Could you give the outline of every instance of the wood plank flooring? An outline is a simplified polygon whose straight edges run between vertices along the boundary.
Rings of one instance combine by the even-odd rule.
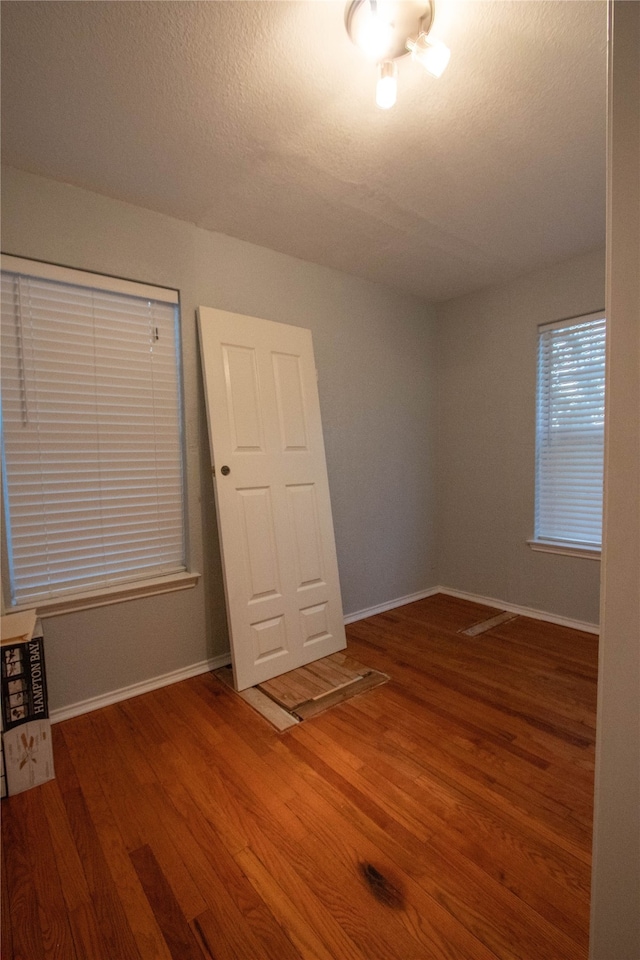
[[[212,675],[203,675],[54,726],[55,781],[3,801],[2,960],[426,960],[587,960],[597,649],[596,637],[519,616],[471,639],[458,633],[497,612],[474,603],[438,595],[348,626],[348,655],[390,676],[389,682],[280,733]]]

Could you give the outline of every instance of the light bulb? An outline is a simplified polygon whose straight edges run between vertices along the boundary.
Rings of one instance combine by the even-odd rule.
[[[388,54],[393,38],[393,31],[390,23],[377,13],[369,12],[358,32],[357,41],[358,45],[369,59],[378,61]]]
[[[384,109],[388,109],[394,105],[396,101],[397,91],[397,66],[394,61],[387,60],[382,62],[378,66],[379,72],[376,90],[376,103],[379,108]]]
[[[447,67],[450,57],[450,50],[442,41],[434,39],[430,40],[425,33],[420,33],[416,40],[407,39],[407,48],[412,52],[412,57],[422,64],[430,75],[438,79]]]

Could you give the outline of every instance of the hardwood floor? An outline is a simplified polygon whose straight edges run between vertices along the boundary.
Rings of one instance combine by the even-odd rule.
[[[457,632],[496,614],[494,609],[439,595],[348,626],[348,653],[362,663],[390,675],[391,681],[280,734],[212,675],[203,675],[54,726],[55,781],[3,801],[2,957],[7,960],[378,960],[584,960],[587,956],[597,651],[595,636],[519,617],[471,638]]]

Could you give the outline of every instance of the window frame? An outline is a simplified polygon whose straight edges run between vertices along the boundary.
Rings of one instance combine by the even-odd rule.
[[[190,570],[189,555],[189,531],[187,505],[187,453],[184,433],[185,429],[180,322],[180,295],[178,290],[99,273],[2,253],[1,268],[3,272],[33,277],[105,292],[155,300],[175,305],[177,312],[177,323],[175,331],[175,360],[178,377],[178,420],[182,477],[182,528],[184,548],[184,570],[161,575],[151,575],[110,585],[95,585],[49,598],[13,603],[11,596],[7,515],[7,492],[4,486],[4,468],[2,472],[2,493],[1,500],[2,522],[1,553],[4,573],[2,577],[1,605],[3,614],[36,608],[39,615],[47,617],[195,587],[201,574]]]
[[[544,536],[538,533],[539,526],[540,438],[541,431],[540,410],[543,401],[541,377],[541,355],[542,337],[545,332],[563,329],[604,320],[605,328],[605,351],[606,349],[606,317],[604,309],[594,312],[540,325],[537,331],[535,447],[534,508],[534,534],[527,542],[533,551],[599,560],[601,556],[602,543],[599,544],[559,537]],[[602,450],[604,456],[604,421],[602,431]],[[604,389],[605,378],[603,370],[602,384]]]

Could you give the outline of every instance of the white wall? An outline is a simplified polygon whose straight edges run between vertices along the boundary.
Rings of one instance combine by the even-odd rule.
[[[444,586],[532,608],[586,623],[598,624],[599,561],[532,552],[526,542],[533,534],[534,502],[536,365],[538,324],[592,312],[604,308],[604,251],[596,251],[500,286],[440,304],[437,308],[439,392],[437,461],[438,465],[438,580]]]
[[[435,371],[432,309],[415,298],[172,219],[159,214],[7,168],[3,172],[3,252],[173,287],[180,289],[184,365],[189,526],[192,566],[203,575],[200,585],[192,590],[51,618],[45,622],[50,708],[54,710],[205,661],[226,651],[228,646],[194,311],[201,304],[311,328],[314,337],[332,504],[345,613],[352,613],[435,585],[433,460],[434,456]]]
[[[602,588],[602,626],[599,667],[590,960],[638,960],[640,953],[640,176],[640,4],[618,1],[611,4],[608,141],[607,308],[608,323],[607,404],[605,467],[605,521]]]

